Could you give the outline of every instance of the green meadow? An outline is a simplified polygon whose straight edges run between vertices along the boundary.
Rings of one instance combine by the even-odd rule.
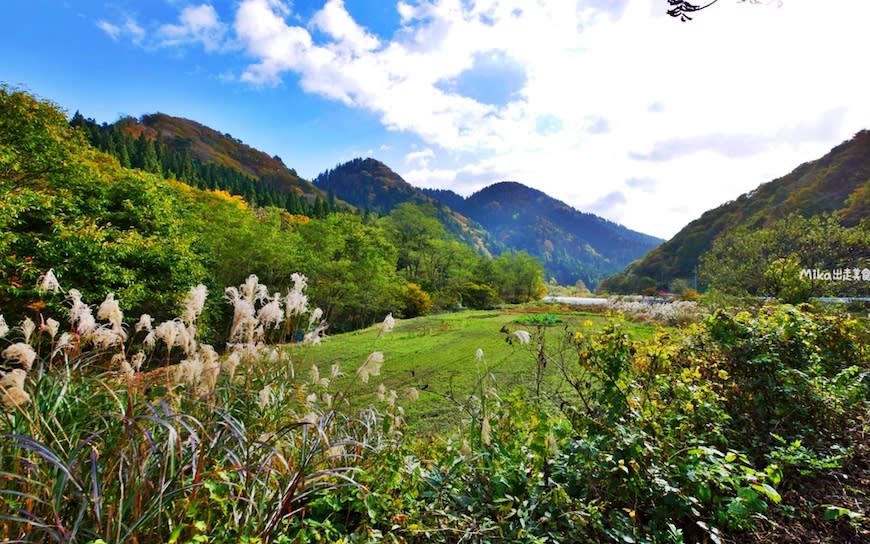
[[[456,430],[458,420],[456,415],[464,399],[473,394],[482,376],[488,374],[500,390],[507,391],[519,387],[534,387],[536,354],[533,346],[521,344],[517,338],[501,329],[536,331],[535,316],[555,316],[560,322],[540,327],[550,344],[562,342],[567,330],[598,330],[608,321],[609,317],[604,313],[573,310],[569,307],[534,304],[489,311],[475,310],[398,320],[392,332],[381,333],[377,325],[352,332],[326,336],[320,345],[290,347],[291,359],[298,372],[306,372],[315,363],[321,375],[328,376],[333,364],[339,364],[343,372],[351,376],[336,381],[337,388],[346,387],[351,380],[358,380],[350,387],[363,404],[372,400],[379,384],[402,393],[414,388],[420,393],[416,401],[403,400],[407,424],[417,432]],[[381,375],[363,385],[353,374],[373,351],[385,354]],[[659,325],[628,322],[624,329],[634,340],[651,339]],[[555,367],[544,374],[549,387],[557,387],[560,381]],[[483,359],[477,360],[477,349],[483,350]],[[532,323],[523,323],[523,318],[532,318]]]

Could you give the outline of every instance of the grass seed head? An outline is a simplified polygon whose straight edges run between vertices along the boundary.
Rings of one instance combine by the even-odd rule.
[[[137,322],[134,327],[134,331],[138,333],[142,331],[151,332],[153,327],[153,318],[148,314],[142,314]]]
[[[29,372],[31,369],[36,358],[36,353],[30,345],[22,342],[18,342],[7,347],[2,353],[2,357],[13,364],[17,364],[21,366],[25,372]]]
[[[381,366],[384,360],[383,352],[373,352],[368,357],[358,371],[358,375],[363,383],[368,383],[369,378],[372,376],[377,376],[380,374]]]
[[[531,334],[528,331],[520,329],[513,332],[513,335],[517,337],[521,344],[529,344],[531,338]]]
[[[43,330],[49,333],[49,335],[53,340],[59,331],[59,327],[60,325],[58,321],[52,318],[48,318],[45,322],[40,328],[40,330]]]
[[[379,330],[382,334],[392,331],[394,327],[396,322],[391,313],[389,313],[380,325]]]
[[[203,311],[208,292],[206,286],[202,284],[198,284],[188,292],[183,302],[183,307],[182,318],[185,323],[191,324],[196,321]]]
[[[49,269],[46,273],[39,277],[37,281],[37,289],[46,292],[58,293],[62,290],[53,269]]]
[[[25,317],[25,319],[21,323],[21,328],[24,338],[24,343],[29,343],[31,337],[33,333],[36,329],[36,325],[29,317]]]
[[[97,318],[108,321],[111,325],[113,330],[118,331],[122,330],[123,313],[121,311],[119,302],[114,297],[114,293],[109,292],[98,308]]]
[[[6,374],[0,379],[0,403],[6,408],[10,410],[27,405],[30,401],[30,395],[23,389],[27,372],[21,369],[14,369]]]

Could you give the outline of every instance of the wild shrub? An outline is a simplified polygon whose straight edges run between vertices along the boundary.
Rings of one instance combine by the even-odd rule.
[[[294,277],[294,288],[284,297],[271,293],[253,276],[240,286],[227,289],[227,301],[233,305],[234,320],[227,352],[220,355],[211,347],[198,342],[197,325],[208,291],[201,285],[189,290],[179,317],[156,325],[144,314],[133,327],[125,323],[119,302],[111,294],[96,308],[86,303],[79,292],[70,288],[67,298],[69,330],[61,333],[59,322],[49,317],[39,327],[29,318],[11,329],[3,318],[0,334],[5,344],[0,380],[3,411],[0,418],[0,537],[3,541],[116,542],[209,541],[213,542],[270,541],[288,533],[306,542],[313,533],[303,519],[319,500],[341,486],[358,487],[356,467],[392,447],[404,424],[396,392],[385,393],[382,407],[352,407],[348,392],[332,383],[344,376],[338,363],[323,377],[316,366],[302,373],[284,351],[264,343],[298,330],[310,345],[319,341],[321,311],[308,308],[304,276]],[[377,351],[360,365],[349,384],[378,375],[384,355]],[[348,522],[342,529],[352,533],[360,524]]]
[[[3,364],[0,391],[4,412],[0,422],[0,538],[13,541],[332,542],[723,542],[778,507],[783,482],[842,463],[850,454],[848,429],[867,415],[868,339],[866,329],[852,318],[787,306],[768,306],[754,314],[717,311],[699,323],[680,329],[665,329],[649,341],[632,340],[618,318],[597,330],[590,321],[577,331],[562,327],[560,340],[524,330],[503,330],[519,356],[527,356],[537,370],[535,387],[501,392],[481,349],[468,368],[477,376],[471,394],[453,398],[460,433],[418,437],[406,432],[400,400],[421,394],[379,387],[372,402],[360,403],[352,389],[380,375],[385,353],[376,350],[345,376],[339,363],[308,366],[268,343],[300,336],[314,346],[320,338],[322,315],[309,307],[303,276],[286,295],[272,293],[254,276],[224,292],[232,308],[231,338],[225,354],[199,343],[196,329],[207,292],[198,286],[189,292],[177,318],[156,325],[144,315],[131,327],[113,296],[93,307],[71,289],[66,299],[68,330],[52,319],[0,323]],[[372,335],[374,341],[397,325],[390,314]],[[853,513],[829,504],[831,517]]]

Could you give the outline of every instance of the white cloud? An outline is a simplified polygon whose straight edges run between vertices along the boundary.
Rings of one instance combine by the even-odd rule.
[[[354,21],[345,8],[342,0],[328,0],[322,9],[315,14],[311,21],[312,26],[322,31],[330,36],[339,44],[347,47],[354,52],[372,51],[380,45],[378,38],[368,33]]]
[[[217,12],[211,5],[203,4],[196,6],[187,6],[180,12],[178,24],[165,24],[160,26],[158,32],[161,46],[174,46],[192,43],[201,43],[206,51],[213,51],[222,47],[227,28],[225,24],[220,21]]]
[[[305,91],[375,114],[387,129],[409,133],[423,142],[422,150],[406,154],[403,176],[416,185],[452,188],[464,194],[501,179],[522,181],[586,211],[597,207],[610,219],[665,238],[705,211],[820,155],[870,122],[869,83],[862,70],[866,20],[870,20],[870,2],[826,0],[824,11],[814,2],[788,1],[781,6],[720,2],[685,24],[665,16],[665,0],[579,0],[575,2],[529,2],[525,0],[422,0],[395,4],[402,26],[391,36],[378,36],[357,22],[341,0],[327,0],[307,22],[281,0],[241,0],[233,21],[234,38],[250,61],[237,78],[251,85],[278,85],[291,75]],[[475,59],[495,53],[522,68],[522,87],[501,104],[485,104],[467,96],[452,82],[475,66]],[[183,10],[179,25],[165,25],[171,34],[207,44],[218,21],[201,7]],[[100,27],[115,40],[123,31],[108,23]]]
[[[404,160],[406,165],[410,165],[415,163],[422,168],[428,167],[430,160],[435,158],[435,153],[430,147],[423,150],[410,152],[405,155]]]
[[[97,27],[104,31],[112,40],[117,42],[121,37],[129,37],[133,44],[140,45],[146,36],[146,32],[137,22],[134,18],[128,15],[118,25],[105,20],[99,20],[95,23]]]
[[[99,28],[105,32],[113,41],[118,41],[119,36],[121,32],[121,28],[120,27],[109,22],[104,20],[99,20],[96,24]]]
[[[127,17],[123,26],[124,31],[131,36],[132,43],[139,44],[145,38],[146,34],[145,30],[140,26],[135,19],[131,17]]]

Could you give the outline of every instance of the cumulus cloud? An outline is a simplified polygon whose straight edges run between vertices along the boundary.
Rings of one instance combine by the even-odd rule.
[[[626,185],[631,188],[640,190],[646,192],[650,192],[654,190],[658,183],[655,179],[647,177],[634,177],[626,180]]]
[[[828,0],[822,12],[810,2],[786,2],[781,7],[721,2],[686,25],[665,16],[661,0],[579,0],[572,2],[529,2],[525,0],[400,0],[395,4],[400,26],[390,35],[379,35],[358,22],[342,0],[327,0],[307,19],[282,0],[242,0],[237,3],[231,25],[221,35],[219,19],[205,5],[183,9],[175,23],[161,27],[164,39],[174,35],[179,43],[201,42],[204,48],[216,47],[230,34],[244,60],[236,80],[254,86],[276,86],[292,79],[302,90],[374,114],[388,130],[404,132],[422,143],[423,151],[408,149],[402,174],[413,184],[449,188],[466,193],[496,180],[516,179],[586,210],[596,210],[631,227],[665,238],[706,210],[785,173],[801,162],[817,157],[870,122],[867,79],[857,67],[856,52],[865,50],[864,22],[870,18],[870,2]],[[121,23],[102,22],[99,27],[114,40],[133,33]],[[502,83],[501,95],[486,92]]]
[[[430,148],[427,148],[423,150],[410,152],[405,155],[405,164],[409,165],[417,163],[416,164],[423,168],[427,168],[429,161],[435,157],[434,151]]]
[[[388,129],[413,132],[426,141],[447,148],[479,148],[495,137],[492,132],[479,130],[494,109],[471,98],[444,91],[438,87],[437,82],[456,76],[472,64],[475,49],[459,48],[455,53],[422,53],[417,46],[422,43],[432,44],[427,36],[442,23],[447,24],[450,19],[440,18],[439,23],[406,30],[406,42],[393,42],[376,50],[377,42],[352,21],[342,2],[332,0],[314,16],[313,27],[325,31],[331,39],[316,44],[307,28],[291,23],[286,6],[273,0],[244,0],[239,6],[234,25],[237,36],[248,54],[256,59],[241,75],[241,80],[258,85],[277,85],[286,72],[298,73],[303,90],[377,113]],[[421,5],[411,8],[416,18],[420,16]],[[428,6],[437,16],[440,6]]]
[[[361,52],[375,50],[380,44],[379,38],[367,32],[357,24],[346,10],[344,6],[343,0],[329,0],[314,16],[311,21],[311,26],[322,31],[334,39],[339,48],[343,46],[354,52]]]
[[[827,141],[840,133],[840,127],[845,110],[841,107],[825,112],[814,121],[799,123],[782,127],[772,134],[757,134],[753,133],[731,134],[716,133],[674,138],[656,143],[649,153],[630,152],[629,157],[636,160],[657,162],[673,160],[680,157],[705,151],[718,153],[728,158],[742,158],[760,154],[781,143],[797,145],[806,141]]]
[[[597,117],[593,116],[593,117],[588,118],[588,123],[586,128],[586,132],[593,134],[607,134],[610,130],[609,122],[605,119],[601,117]]]
[[[187,6],[180,12],[178,24],[161,24],[158,31],[161,46],[174,46],[195,43],[201,43],[206,51],[213,51],[219,49],[223,44],[227,29],[226,25],[221,22],[217,13],[213,6],[206,4],[195,6]]]

